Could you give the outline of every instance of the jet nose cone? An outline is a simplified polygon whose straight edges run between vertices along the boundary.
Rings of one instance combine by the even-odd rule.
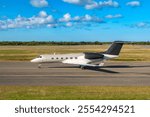
[[[32,59],[30,62],[34,63],[35,61],[35,59]]]
[[[40,58],[34,58],[36,59],[32,59],[30,62],[34,63],[38,63],[42,62],[42,59]]]

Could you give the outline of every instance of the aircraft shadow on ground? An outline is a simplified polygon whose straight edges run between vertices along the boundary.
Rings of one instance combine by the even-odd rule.
[[[146,67],[150,67],[150,65],[140,66],[136,66],[122,65],[109,65],[111,66],[107,66],[95,67],[96,68],[139,68],[137,67],[141,68],[144,67],[142,68]],[[79,68],[79,66],[50,66],[52,67],[47,67],[50,68]],[[88,66],[85,68],[95,68],[93,67],[88,67]]]
[[[88,70],[100,72],[113,73],[118,73],[120,72],[116,72],[111,70],[102,69],[97,67],[85,67],[84,71],[85,70]],[[61,68],[65,69],[70,68],[81,68],[78,66],[63,66],[59,67],[47,67],[50,68]]]
[[[97,67],[85,67],[84,71],[85,70],[88,70],[100,72],[113,73],[118,73],[120,72],[116,72],[111,70],[102,69]],[[63,66],[59,67],[47,67],[50,68],[64,68],[62,69],[69,68],[81,68],[78,66]]]
[[[106,69],[108,70],[100,68],[91,68],[89,67],[85,69],[90,70],[100,72],[111,73],[118,74],[119,72],[114,71],[110,70]]]
[[[150,65],[146,66],[135,66],[123,65],[115,65],[111,66],[104,66],[100,68],[141,68],[150,67]]]
[[[121,73],[116,71],[105,69],[106,68],[141,68],[150,67],[150,65],[142,66],[136,66],[122,65],[110,65],[112,66],[108,66],[96,67],[85,67],[85,70],[90,70],[100,72],[111,73],[118,74]],[[63,66],[55,67],[57,66],[53,66],[51,67],[47,67],[50,68],[64,68],[62,69],[69,68],[79,68],[79,66]]]
[[[149,67],[150,69],[150,65],[142,66],[136,66],[122,65],[114,65],[110,66],[105,66],[93,68],[89,67],[87,67],[87,69],[96,71],[108,73],[112,73],[117,74],[121,72],[118,72],[106,69],[104,68],[142,68]]]

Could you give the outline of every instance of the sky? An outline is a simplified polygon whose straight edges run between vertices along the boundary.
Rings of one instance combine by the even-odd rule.
[[[150,1],[148,0],[0,0],[0,41],[98,41],[103,42],[119,40],[124,41],[150,41]]]

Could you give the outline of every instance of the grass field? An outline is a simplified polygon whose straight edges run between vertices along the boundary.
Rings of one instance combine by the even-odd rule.
[[[100,52],[105,50],[110,46],[108,45],[81,45],[83,46],[78,45],[76,46],[0,46],[0,61],[28,61],[32,59],[38,55],[43,54],[50,54],[57,53],[55,54],[66,53],[72,53],[89,52]],[[150,53],[150,45],[125,45],[123,48],[119,58],[115,59],[117,61],[150,61],[150,54],[147,53]]]
[[[59,86],[31,86],[0,86],[0,99],[8,99],[6,100],[13,99],[17,100],[21,99],[26,100],[28,99],[33,100],[45,100],[49,99],[54,100],[77,100],[84,100],[82,99],[89,100],[124,100],[122,99],[129,100],[150,100],[150,86],[148,87],[119,87],[101,86]]]

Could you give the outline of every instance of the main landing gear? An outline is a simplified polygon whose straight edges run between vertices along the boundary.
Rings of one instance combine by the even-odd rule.
[[[85,66],[80,65],[80,68],[83,70],[85,70]]]

